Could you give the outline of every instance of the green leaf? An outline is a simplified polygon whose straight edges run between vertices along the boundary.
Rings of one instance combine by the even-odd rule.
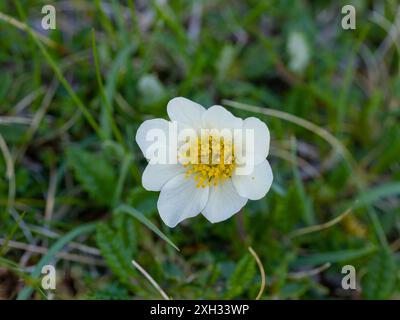
[[[293,161],[293,165],[292,167],[294,178],[295,178],[296,188],[298,192],[300,204],[300,208],[305,222],[309,225],[316,223],[313,209],[311,200],[307,194],[302,180],[300,175],[298,162],[297,157],[297,145],[296,140],[292,138],[291,143],[292,148],[291,153]]]
[[[125,251],[126,255],[129,259],[130,262],[134,256],[137,252],[137,235],[133,217],[122,215],[116,215],[113,220],[115,225],[118,239],[121,246]]]
[[[89,152],[79,148],[74,148],[67,151],[67,158],[68,164],[73,170],[76,178],[81,184],[84,190],[89,193],[92,199],[101,205],[108,206],[113,204],[113,196],[116,186],[116,174],[114,168],[105,157],[100,154]]]
[[[131,279],[136,273],[135,272],[131,265],[131,257],[127,256],[126,248],[121,245],[121,240],[112,229],[112,228],[104,223],[98,223],[96,230],[96,241],[101,253],[105,260],[107,264],[113,272],[126,287],[131,290],[135,292],[137,288],[132,282]]]
[[[294,261],[294,266],[314,265],[321,264],[329,262],[329,263],[333,263],[354,260],[365,256],[375,251],[375,247],[371,246],[367,246],[367,247],[359,249],[328,252],[313,254],[304,257],[300,257]]]
[[[238,263],[233,274],[229,280],[228,285],[228,289],[225,296],[226,299],[231,299],[235,297],[240,296],[248,287],[253,279],[255,275],[256,268],[255,267],[255,260],[250,254],[246,254]]]
[[[111,111],[113,111],[113,107],[112,102],[114,101],[114,97],[118,82],[118,77],[122,70],[126,66],[128,59],[135,49],[137,44],[133,42],[132,43],[128,43],[125,47],[121,49],[112,64],[110,69],[107,74],[107,80],[105,86],[105,92],[106,96],[111,108]],[[105,109],[102,109],[101,121],[102,129],[104,125],[105,126],[110,126],[110,120]]]
[[[229,71],[230,70],[235,58],[236,52],[234,47],[230,45],[225,45],[222,49],[219,57],[216,64],[217,73],[217,77],[219,81],[220,81],[224,80],[227,76]]]
[[[384,198],[392,196],[400,195],[400,183],[398,182],[391,182],[393,183],[389,183],[378,186],[374,188],[372,188],[366,191],[356,200],[359,200],[355,203],[355,207],[361,207],[368,204],[373,204],[378,201]]]
[[[362,284],[362,292],[363,296],[367,299],[389,299],[394,290],[397,278],[397,269],[395,260],[391,252],[385,249],[381,249],[371,258],[367,266],[368,272],[363,279]]]
[[[178,251],[180,251],[178,247],[161,231],[149,220],[140,212],[134,208],[131,207],[127,205],[121,205],[114,211],[116,214],[120,213],[125,213],[130,215],[134,217],[140,221],[143,224],[155,233],[161,238],[173,247]]]
[[[128,300],[132,299],[132,298],[128,291],[125,287],[121,287],[116,283],[112,283],[105,288],[98,291],[95,291],[89,294],[85,297],[85,299],[92,300]]]

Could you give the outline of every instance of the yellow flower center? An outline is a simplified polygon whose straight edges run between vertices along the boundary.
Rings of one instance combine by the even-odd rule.
[[[181,158],[185,159],[183,166],[187,168],[186,177],[193,177],[196,182],[198,188],[214,185],[215,186],[232,176],[233,171],[235,168],[234,146],[231,140],[229,141],[218,135],[210,134],[197,139],[181,154]]]

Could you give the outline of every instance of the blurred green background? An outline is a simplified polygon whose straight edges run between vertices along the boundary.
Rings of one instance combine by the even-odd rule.
[[[143,274],[130,264],[134,258],[172,299],[255,299],[262,285],[262,272],[254,257],[259,257],[266,273],[266,286],[261,299],[400,299],[399,271],[400,261],[400,77],[400,8],[397,1],[288,1],[208,1],[202,0],[178,1],[15,1],[7,0],[0,4],[0,299],[158,299],[163,298]],[[183,96],[207,106],[222,104],[239,117],[257,116],[268,124],[272,138],[269,158],[274,174],[273,188],[263,200],[249,202],[239,214],[220,224],[211,224],[201,215],[170,229],[163,224],[156,210],[157,193],[145,191],[141,185],[141,174],[146,163],[133,138],[142,120],[166,116],[166,103],[175,96]],[[41,288],[41,267],[46,264],[56,265],[58,289],[47,292]],[[342,30],[341,7],[351,3],[356,9],[356,30]],[[56,8],[56,30],[42,30],[42,7],[50,3]],[[353,264],[357,277],[357,290],[342,289],[342,267]]]

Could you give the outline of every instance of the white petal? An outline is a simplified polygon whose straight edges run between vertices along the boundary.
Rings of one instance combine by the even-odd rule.
[[[243,131],[245,135],[247,130],[253,130],[254,136],[254,146],[250,149],[246,144],[246,152],[251,152],[254,156],[254,164],[258,164],[264,161],[269,153],[270,137],[269,129],[265,123],[254,117],[248,117],[243,122]],[[246,141],[244,137],[243,142]]]
[[[208,129],[220,129],[218,130],[227,129],[238,129],[242,128],[243,120],[235,116],[230,112],[221,106],[215,105],[206,110],[202,117],[203,128]]]
[[[158,210],[163,221],[170,227],[174,227],[183,220],[195,216],[201,212],[205,206],[207,202],[209,194],[209,188],[197,188],[195,180],[190,177],[185,177],[185,174],[181,174],[168,181],[162,188],[157,204]]]
[[[177,164],[148,164],[143,173],[142,178],[142,183],[144,188],[149,191],[160,191],[163,185],[167,182],[172,178],[176,176],[185,172],[185,168],[181,165]]]
[[[248,175],[233,175],[232,179],[235,187],[238,193],[242,196],[248,198],[252,200],[257,200],[263,198],[269,190],[271,186],[273,180],[273,176],[271,168],[267,160],[255,166],[253,172]]]
[[[207,110],[201,106],[201,105],[190,100],[182,97],[176,97],[169,101],[167,108],[167,112],[170,119],[177,122],[185,127],[194,128],[199,128],[201,121],[200,121],[202,114]]]
[[[235,189],[230,178],[222,183],[216,186],[211,186],[210,191],[209,198],[206,206],[203,210],[202,213],[210,222],[214,223],[223,221],[229,218],[236,213],[246,204],[247,200],[246,198],[240,196]]]
[[[164,133],[165,137],[165,148],[167,151],[168,143],[168,139],[169,135],[168,134],[169,126],[170,122],[166,120],[162,119],[150,119],[152,120],[147,120],[142,123],[138,129],[136,135],[136,141],[145,157],[148,159],[150,158],[147,153],[150,147],[155,141],[149,139],[151,135],[151,131],[154,130],[153,132],[158,133]]]

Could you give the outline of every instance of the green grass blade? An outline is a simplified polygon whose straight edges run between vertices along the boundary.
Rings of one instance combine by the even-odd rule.
[[[125,180],[126,180],[129,169],[130,166],[133,160],[133,158],[131,154],[127,154],[124,158],[121,167],[120,173],[114,195],[114,205],[117,205],[121,198],[121,196]]]
[[[124,213],[128,214],[137,219],[156,234],[165,241],[173,247],[178,251],[180,251],[180,250],[165,234],[161,231],[149,220],[139,211],[127,205],[120,205],[115,211],[115,213]]]
[[[24,30],[28,32],[29,35],[34,42],[42,53],[44,57],[51,67],[56,76],[62,84],[68,93],[81,111],[92,128],[98,135],[100,138],[101,136],[100,129],[93,117],[89,111],[83,103],[75,93],[71,86],[63,75],[56,63],[40,40],[37,34],[27,25],[26,25]],[[17,6],[22,9],[21,2],[19,0],[15,1]],[[21,9],[20,15],[24,15],[24,13]]]
[[[101,95],[102,100],[105,107],[106,113],[105,111],[107,121],[105,121],[103,126],[102,131],[104,137],[109,138],[109,126],[111,126],[113,132],[118,141],[123,145],[123,139],[121,134],[115,122],[113,117],[111,103],[106,95],[101,77],[98,58],[96,43],[95,38],[95,32],[92,28],[92,47],[95,65],[96,75]]]
[[[60,251],[64,246],[70,242],[75,238],[81,235],[89,233],[95,230],[97,224],[93,223],[85,224],[78,227],[74,229],[56,241],[50,248],[46,254],[40,260],[37,264],[31,276],[34,280],[39,277],[43,266],[49,263],[56,253]],[[28,299],[33,292],[34,288],[30,286],[25,286],[20,292],[17,298],[19,300],[24,300]]]
[[[294,261],[293,265],[297,267],[307,265],[316,265],[325,263],[329,262],[330,263],[344,262],[360,258],[370,254],[376,250],[376,247],[372,246],[367,246],[367,247],[359,249],[350,250],[346,250],[320,253],[308,255],[309,256],[300,257]]]
[[[360,207],[373,204],[374,203],[384,198],[392,196],[400,195],[400,182],[394,182],[375,187],[368,190],[358,198],[355,204],[355,207]]]
[[[20,222],[23,221],[24,217],[26,214],[26,212],[23,212],[11,230],[11,231],[7,236],[4,241],[2,246],[0,248],[0,257],[2,257],[7,249],[8,244],[9,242],[12,238],[20,225]]]

